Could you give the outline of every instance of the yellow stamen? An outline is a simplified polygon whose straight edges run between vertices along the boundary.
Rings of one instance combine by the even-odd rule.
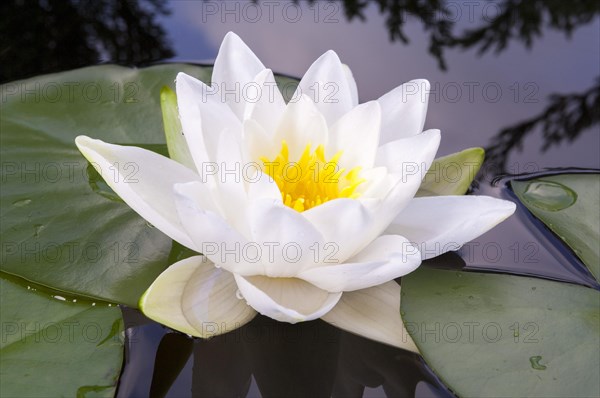
[[[284,140],[279,154],[272,161],[265,157],[260,158],[264,166],[263,171],[273,178],[282,194],[283,203],[287,206],[301,212],[336,198],[350,198],[355,199],[361,195],[356,191],[358,186],[366,180],[359,177],[361,168],[355,167],[348,171],[340,168],[338,163],[343,151],[337,152],[328,162],[325,158],[325,151],[324,146],[320,145],[312,152],[310,143],[306,146],[298,161],[289,161],[289,149],[286,141]]]

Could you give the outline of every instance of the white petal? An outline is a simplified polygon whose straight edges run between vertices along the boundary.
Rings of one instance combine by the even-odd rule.
[[[361,178],[367,180],[357,188],[357,192],[361,193],[361,198],[383,198],[389,192],[396,180],[394,177],[389,174],[387,168],[382,166],[380,166],[361,171]]]
[[[319,318],[332,309],[340,299],[342,293],[330,293],[322,290],[304,281],[294,278],[271,278],[263,276],[245,277],[235,274],[235,279],[243,297],[256,311],[275,320],[292,323],[313,320]]]
[[[262,249],[262,263],[266,270],[264,274],[271,277],[294,277],[302,269],[314,265],[316,248],[323,247],[324,243],[323,237],[317,229],[300,213],[282,204],[280,197],[279,200],[267,199],[261,199],[254,202],[248,209],[248,216],[253,241]]]
[[[217,178],[217,182],[215,185],[216,198],[226,220],[239,231],[243,233],[247,225],[245,221],[245,216],[248,203],[248,198],[246,190],[246,178],[245,174],[248,170],[242,159],[240,144],[231,134],[221,134],[219,138],[219,142],[215,160],[218,169]],[[250,170],[254,171],[257,167],[252,167]]]
[[[313,224],[322,235],[325,243],[315,252],[320,263],[337,264],[345,262],[358,248],[363,247],[370,242],[364,242],[364,239],[368,239],[363,232],[369,229],[373,220],[371,211],[363,205],[361,201],[342,198],[340,199],[332,200],[303,212],[302,215]]]
[[[273,74],[270,69],[263,69],[254,79],[254,83],[248,83],[248,88],[245,92],[245,98],[248,103],[245,110],[244,119],[253,119],[263,127],[270,138],[274,137],[276,129],[283,115],[286,105],[282,96],[278,88]]]
[[[385,230],[396,216],[413,198],[418,190],[422,180],[434,159],[440,140],[440,134],[438,130],[429,130],[424,133],[385,144],[378,149],[377,157],[375,162],[378,167],[384,167],[389,173],[373,189],[377,197],[382,197],[381,204],[374,209],[373,216],[372,228],[363,232],[367,241],[373,240]],[[356,249],[361,250],[362,246]]]
[[[361,290],[344,293],[336,306],[329,312],[322,317],[323,320],[343,330],[386,344],[413,352],[420,353],[405,327],[400,315],[400,286],[394,281],[390,281],[384,284]]]
[[[262,199],[270,199],[282,203],[282,198],[280,190],[275,182],[268,174],[258,171],[250,177],[251,182],[249,183],[248,194],[248,201],[254,201]]]
[[[183,73],[178,73],[176,81],[176,90],[180,117],[183,131],[198,172],[203,175],[210,163],[215,161],[213,156],[217,153],[219,139],[222,134],[230,134],[241,139],[242,125],[230,108],[225,104],[221,94],[197,79]]]
[[[347,79],[347,73],[336,53],[330,50],[317,59],[309,68],[301,80],[293,98],[299,98],[300,94],[309,96],[311,100],[315,103],[320,111],[325,117],[328,126],[332,125],[344,114],[352,109],[354,96],[353,89]]]
[[[78,136],[75,141],[80,151],[96,169],[106,182],[132,209],[149,222],[172,239],[191,249],[196,250],[195,246],[180,222],[176,211],[173,190],[173,184],[197,181],[199,176],[188,168],[168,158],[138,147],[107,144],[100,140],[92,139],[86,136]]]
[[[225,99],[227,95],[232,98],[226,102],[231,108],[237,117],[242,120],[247,103],[244,97],[244,93],[249,83],[254,81],[255,76],[265,69],[265,67],[248,46],[234,32],[228,32],[224,38],[215,61],[212,78],[212,86],[218,87],[219,95]]]
[[[514,213],[516,207],[514,203],[486,196],[437,196],[417,198],[413,199],[407,207],[400,213],[385,232],[401,234],[419,247],[423,259],[431,258],[451,250],[457,250],[464,244],[476,238],[489,230]]]
[[[246,237],[241,234],[230,225],[219,215],[215,212],[201,207],[201,199],[205,193],[202,183],[197,183],[175,185],[175,200],[179,216],[182,224],[197,247],[197,251],[201,252],[213,262],[226,270],[244,275],[264,274],[264,267],[258,262],[249,260],[244,249],[249,242]]]
[[[310,143],[313,150],[320,144],[326,144],[327,140],[328,132],[327,124],[323,116],[309,97],[303,95],[296,101],[288,104],[277,130],[275,137],[275,143],[281,150],[282,139],[288,143],[290,160],[295,161],[299,159],[306,146]]]
[[[352,108],[356,107],[357,106],[359,102],[359,98],[358,91],[355,79],[349,66],[345,64],[342,64],[347,82],[350,89],[350,92],[352,104]]]
[[[261,157],[265,157],[268,159],[274,159],[281,150],[281,141],[276,143],[276,139],[268,134],[265,130],[259,123],[252,119],[244,120],[243,127],[242,143],[244,152],[244,157],[247,163],[256,162],[260,167],[262,164]]]
[[[237,286],[232,274],[217,268],[203,256],[195,256],[180,261],[167,268],[152,284],[140,299],[140,308],[144,314],[150,318],[171,328],[196,337],[209,337],[227,332],[237,328],[249,322],[257,313],[243,301],[236,297]]]
[[[340,167],[348,170],[358,166],[365,168],[369,168],[373,166],[378,147],[381,121],[381,109],[379,105],[376,101],[371,101],[357,106],[340,118],[330,129],[328,144],[326,148],[327,159],[333,157],[338,151],[342,151],[342,155],[339,162]]]
[[[438,129],[432,129],[419,134],[389,142],[379,147],[377,151],[376,164],[378,166],[386,167],[389,172],[406,174],[409,173],[418,173],[422,174],[422,179],[431,165],[439,146],[441,137]]]
[[[420,79],[410,81],[395,88],[378,99],[382,109],[382,122],[381,143],[393,141],[404,137],[408,137],[422,132],[425,121],[427,110],[430,85],[427,80]]]
[[[373,241],[357,255],[349,259],[347,263],[311,268],[303,271],[297,276],[323,289],[331,292],[342,291],[350,291],[362,289],[381,284],[414,271],[421,264],[421,256],[417,248],[406,239],[397,235],[383,235]]]

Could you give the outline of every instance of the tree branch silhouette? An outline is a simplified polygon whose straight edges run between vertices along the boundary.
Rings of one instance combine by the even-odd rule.
[[[585,130],[592,127],[600,122],[600,77],[594,86],[582,93],[575,93],[563,95],[554,94],[550,96],[550,104],[538,115],[512,126],[502,129],[492,140],[486,151],[487,157],[486,161],[490,162],[505,171],[508,153],[516,149],[522,150],[523,141],[528,134],[541,127],[544,144],[541,149],[543,152],[553,146],[557,145],[566,140],[572,142]]]
[[[0,82],[10,81],[40,74],[60,71],[99,63],[103,59],[126,65],[141,65],[173,56],[173,52],[166,40],[165,31],[155,20],[158,15],[168,14],[165,0],[130,0],[126,1],[114,0],[20,0],[8,0],[0,3],[0,13],[4,16],[0,21]]]

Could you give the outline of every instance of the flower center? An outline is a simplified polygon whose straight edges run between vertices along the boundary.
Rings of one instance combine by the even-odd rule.
[[[325,160],[325,153],[323,145],[319,145],[315,150],[311,152],[311,143],[307,145],[298,161],[290,161],[288,143],[284,140],[279,154],[272,161],[265,157],[260,158],[264,166],[263,171],[275,181],[281,193],[284,204],[300,212],[319,205],[336,198],[356,198],[361,195],[355,189],[366,180],[359,178],[361,167],[355,167],[348,171],[339,167],[338,161],[343,151],[338,152],[329,160]]]

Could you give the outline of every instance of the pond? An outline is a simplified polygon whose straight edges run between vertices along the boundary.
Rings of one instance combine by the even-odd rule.
[[[239,329],[205,340],[188,337],[147,318],[133,307],[138,297],[135,267],[127,268],[115,286],[97,288],[87,299],[107,308],[112,289],[129,292],[120,314],[104,313],[106,323],[124,331],[114,350],[101,355],[118,360],[119,346],[125,351],[121,370],[113,369],[115,385],[80,385],[76,395],[246,397],[323,396],[346,397],[443,397],[481,395],[545,395],[549,389],[560,395],[599,395],[600,385],[589,380],[599,365],[598,338],[583,331],[598,329],[598,277],[598,242],[585,246],[598,235],[598,224],[585,214],[600,210],[597,178],[600,167],[600,6],[594,1],[559,2],[459,1],[391,2],[173,1],[156,0],[83,4],[73,1],[3,3],[2,59],[2,186],[2,277],[4,289],[28,288],[67,302],[85,301],[85,286],[76,284],[89,272],[88,285],[106,277],[91,267],[60,279],[69,266],[49,258],[48,247],[59,238],[44,238],[44,232],[64,236],[61,242],[79,243],[79,236],[67,232],[75,225],[61,220],[74,212],[88,218],[96,209],[104,209],[116,218],[81,226],[93,243],[122,242],[110,254],[128,253],[158,271],[186,253],[130,211],[90,167],[72,163],[88,192],[83,199],[91,204],[70,204],[68,184],[57,189],[51,154],[64,154],[64,161],[83,162],[72,141],[79,128],[77,112],[89,112],[90,106],[71,109],[63,90],[91,81],[99,81],[110,101],[91,101],[100,112],[118,112],[117,119],[126,120],[128,98],[142,107],[149,94],[158,98],[161,86],[148,79],[140,85],[124,71],[95,70],[33,81],[20,86],[17,80],[99,64],[138,66],[187,63],[191,73],[206,75],[227,32],[236,32],[269,68],[284,79],[298,80],[314,60],[329,49],[334,49],[356,78],[361,103],[376,99],[393,88],[412,79],[425,78],[431,85],[425,129],[438,128],[443,134],[437,158],[473,147],[486,148],[486,159],[468,192],[518,202],[516,215],[458,250],[423,262],[420,270],[401,280],[403,320],[422,355],[359,336],[319,320],[290,325],[260,315]],[[141,144],[157,152],[165,151],[162,127],[138,136],[118,129],[102,139],[122,144]],[[11,345],[24,319],[11,316],[2,326],[3,372],[25,358]],[[579,389],[564,381],[560,361],[589,371]],[[49,137],[24,139],[31,114],[31,126],[48,125]],[[121,246],[134,238],[110,225],[112,220],[137,233],[134,248]],[[24,167],[23,153],[47,163]],[[150,113],[130,115],[133,126],[149,117]],[[38,196],[46,199],[45,207],[30,209]],[[77,367],[60,376],[77,379]],[[60,81],[61,98],[55,101],[55,83]],[[572,231],[591,226],[587,237]],[[19,125],[22,136],[7,133]],[[7,376],[14,380],[26,367]],[[565,338],[577,326],[582,332]],[[96,358],[92,350],[83,364]],[[62,139],[59,129],[70,129]],[[52,115],[66,120],[54,123]],[[495,291],[504,286],[510,294]]]

